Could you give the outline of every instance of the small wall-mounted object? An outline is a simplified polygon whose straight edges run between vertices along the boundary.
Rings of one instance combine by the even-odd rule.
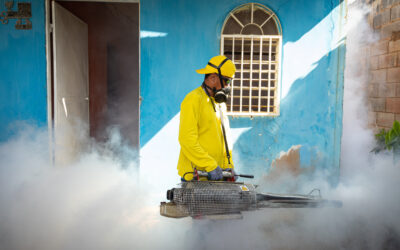
[[[13,1],[9,1],[5,3],[5,4],[7,11],[5,11],[1,12],[0,17],[0,21],[4,24],[8,24],[9,19],[17,19],[15,26],[16,29],[21,30],[25,30],[32,29],[32,24],[29,19],[30,18],[32,17],[31,12],[31,3],[25,3],[27,2],[20,3],[20,1],[17,5],[17,11],[12,10],[14,3]]]

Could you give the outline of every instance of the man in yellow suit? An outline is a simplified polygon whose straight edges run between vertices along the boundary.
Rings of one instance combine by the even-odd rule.
[[[188,93],[181,104],[179,136],[179,141],[181,148],[178,164],[178,173],[181,177],[182,181],[188,181],[193,179],[193,173],[195,169],[208,172],[208,179],[214,181],[223,179],[222,170],[228,170],[233,172],[233,165],[231,157],[231,150],[232,146],[229,140],[229,121],[226,115],[226,106],[227,96],[230,92],[229,84],[234,76],[236,69],[234,63],[225,56],[217,56],[210,59],[205,68],[196,70],[197,73],[205,75],[204,81],[201,86]]]

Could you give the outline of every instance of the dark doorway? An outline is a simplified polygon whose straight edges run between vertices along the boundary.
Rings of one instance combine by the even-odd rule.
[[[60,1],[59,4],[86,23],[88,27],[88,49],[89,71],[89,98],[90,136],[100,142],[108,140],[108,128],[116,128],[120,131],[122,136],[130,146],[139,149],[139,3],[92,2]]]

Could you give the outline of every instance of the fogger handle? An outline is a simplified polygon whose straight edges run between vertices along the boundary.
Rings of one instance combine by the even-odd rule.
[[[224,179],[225,178],[232,178],[232,173],[229,171],[222,171]],[[198,170],[197,172],[200,177],[208,177],[208,172],[204,171],[202,171]],[[247,175],[239,174],[235,174],[235,176],[246,178],[254,178],[254,175]]]
[[[237,176],[245,178],[249,178],[253,179],[254,177],[254,175],[250,175],[249,175],[238,174],[234,176]]]

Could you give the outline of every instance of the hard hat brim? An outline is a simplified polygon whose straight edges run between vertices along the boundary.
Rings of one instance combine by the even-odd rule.
[[[204,68],[196,70],[197,73],[200,74],[205,74],[218,73],[217,69],[211,68],[212,67],[208,67]]]

